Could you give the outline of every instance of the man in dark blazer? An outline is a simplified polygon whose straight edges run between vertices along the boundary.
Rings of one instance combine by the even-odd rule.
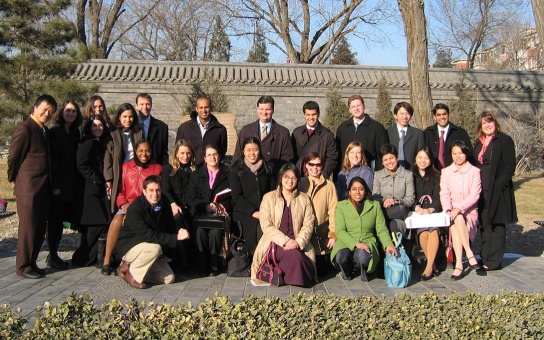
[[[463,141],[470,151],[471,155],[468,160],[474,165],[473,146],[466,130],[460,127],[455,125],[449,121],[449,108],[446,104],[440,103],[435,105],[432,111],[433,117],[437,124],[432,125],[425,129],[424,133],[426,145],[429,149],[433,158],[433,163],[438,170],[451,165],[453,161],[450,150],[451,144],[456,141],[459,140]],[[443,153],[440,155],[440,136],[443,135],[444,141],[443,146]]]
[[[387,129],[388,136],[390,144],[392,144],[397,148],[399,155],[399,164],[409,170],[414,162],[415,157],[419,149],[426,145],[423,131],[409,125],[409,122],[413,115],[413,108],[408,102],[398,102],[393,109],[394,116],[397,124]],[[404,134],[404,140],[403,145],[400,145],[400,141]]]
[[[188,140],[192,144],[195,151],[195,159],[196,165],[200,167],[204,162],[204,147],[208,145],[212,145],[217,148],[221,160],[223,160],[227,151],[227,130],[225,126],[221,124],[215,116],[211,113],[212,107],[210,99],[206,97],[197,98],[195,110],[190,114],[190,119],[179,126],[176,137],[176,144],[180,139]]]
[[[259,119],[255,122],[247,125],[242,128],[239,134],[235,150],[232,161],[233,164],[243,156],[242,143],[248,137],[258,137],[261,141],[261,152],[265,161],[272,163],[274,167],[274,173],[277,173],[282,165],[288,162],[292,162],[294,157],[289,131],[287,128],[277,123],[272,117],[274,113],[274,99],[270,96],[261,96],[257,103],[257,114]]]
[[[365,156],[369,166],[372,167],[372,161],[376,170],[383,168],[378,152],[382,145],[388,143],[387,132],[382,124],[374,120],[368,115],[364,113],[365,108],[364,99],[359,95],[353,95],[348,98],[348,105],[349,111],[352,117],[340,124],[336,132],[336,138],[339,151],[339,164],[342,164],[343,158],[348,145],[354,141],[359,141],[363,146],[365,152]]]
[[[321,156],[321,160],[323,168],[322,172],[325,178],[329,178],[334,171],[338,161],[338,152],[334,134],[328,129],[323,126],[319,120],[320,112],[319,105],[314,101],[308,101],[303,106],[303,113],[306,124],[294,129],[291,138],[297,167],[303,172],[302,165],[305,155],[310,152],[318,152]]]
[[[152,97],[147,93],[139,93],[136,98],[136,107],[139,112],[139,117],[142,127],[143,138],[150,142],[152,150],[152,157],[156,163],[163,165],[169,162],[168,145],[168,125],[151,115],[152,105]]]
[[[16,199],[19,219],[18,242],[16,258],[16,274],[33,280],[45,276],[46,271],[37,267],[36,261],[45,236],[51,190],[50,183],[50,171],[48,141],[48,129],[45,125],[51,118],[57,107],[55,99],[49,95],[42,95],[36,99],[31,116],[16,127],[12,134],[8,160],[8,181],[15,183],[14,192]]]

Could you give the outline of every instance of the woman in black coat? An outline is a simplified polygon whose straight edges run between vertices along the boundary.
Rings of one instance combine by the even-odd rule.
[[[189,184],[187,191],[187,198],[193,218],[198,213],[206,213],[213,214],[221,212],[227,212],[230,216],[231,210],[231,202],[230,198],[214,202],[215,195],[222,191],[229,188],[229,172],[228,167],[220,164],[220,158],[216,147],[208,145],[204,150],[205,164],[200,168],[191,174]],[[220,229],[204,229],[197,226],[196,233],[196,241],[198,249],[200,273],[201,276],[215,276],[219,274],[219,254],[223,244],[224,230]]]
[[[47,263],[50,267],[62,270],[68,268],[68,263],[61,259],[58,254],[58,249],[61,239],[63,231],[63,222],[77,223],[74,214],[74,204],[75,188],[77,176],[76,155],[80,138],[80,134],[79,127],[82,122],[82,115],[79,106],[74,101],[65,101],[57,110],[52,120],[55,125],[50,130],[51,179],[52,185],[52,194],[47,227],[47,241],[49,249],[49,253],[47,257]]]
[[[517,213],[512,178],[515,172],[516,162],[515,146],[512,138],[500,131],[500,125],[492,112],[483,112],[479,118],[478,128],[480,136],[476,142],[474,152],[481,171],[482,190],[478,206],[482,239],[481,258],[482,270],[493,270],[500,269],[506,243],[506,224],[517,222]]]
[[[80,242],[78,249],[74,253],[72,259],[72,264],[76,266],[87,266],[95,264],[97,259],[98,243],[98,239],[106,230],[111,220],[111,215],[109,207],[109,201],[107,200],[105,179],[103,173],[104,164],[103,162],[109,133],[107,133],[106,121],[99,115],[92,115],[86,125],[84,138],[79,145],[77,152],[77,168],[81,177],[81,183],[82,195],[79,205],[81,207],[79,224]]]
[[[265,194],[275,188],[275,181],[270,164],[263,160],[260,150],[260,142],[258,138],[254,137],[247,137],[242,144],[242,149],[244,157],[234,164],[232,166],[230,170],[230,187],[232,191],[232,198],[234,207],[233,212],[233,221],[242,223],[242,236],[245,241],[243,251],[249,253],[252,257],[257,244],[262,235],[262,231],[259,222],[260,213],[259,210],[262,198]]]

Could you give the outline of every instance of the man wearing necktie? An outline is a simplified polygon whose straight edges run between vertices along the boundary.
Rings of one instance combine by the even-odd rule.
[[[413,107],[407,102],[400,102],[395,105],[393,111],[396,122],[395,125],[387,129],[388,136],[390,143],[397,147],[399,164],[406,169],[409,169],[413,163],[417,152],[425,145],[425,141],[423,131],[413,127],[409,124],[414,112]]]
[[[439,170],[452,164],[451,148],[451,144],[458,140],[463,141],[470,151],[469,160],[474,165],[473,146],[466,130],[454,124],[449,121],[449,108],[446,104],[440,103],[435,105],[432,111],[433,117],[436,123],[426,128],[424,132],[425,142],[431,153],[435,167]]]
[[[149,141],[152,149],[152,157],[155,161],[157,163],[162,165],[168,163],[169,158],[168,151],[168,128],[167,124],[156,118],[151,115],[152,105],[152,97],[147,93],[139,93],[136,98],[136,107],[139,113],[138,115],[141,123],[143,138]]]
[[[36,99],[31,116],[16,127],[12,134],[8,160],[8,181],[15,183],[14,192],[16,199],[19,219],[18,242],[16,258],[16,274],[29,279],[36,279],[44,277],[47,272],[43,269],[38,268],[36,261],[44,240],[49,207],[49,198],[51,194],[49,154],[48,145],[48,129],[44,126],[52,117],[57,108],[57,103],[52,96],[44,94]]]

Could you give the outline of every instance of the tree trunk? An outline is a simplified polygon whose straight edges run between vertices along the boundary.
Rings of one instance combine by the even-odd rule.
[[[424,1],[406,0],[398,0],[398,5],[401,12],[404,24],[407,43],[407,53],[411,103],[414,109],[415,122],[417,127],[423,129],[432,124],[433,122],[431,114],[432,104],[432,100],[429,81],[429,75],[428,70],[429,66],[428,51],[428,44],[426,28],[426,21],[424,11]]]
[[[536,26],[540,41],[540,49],[543,50],[544,48],[544,0],[532,0],[533,13],[534,15]]]

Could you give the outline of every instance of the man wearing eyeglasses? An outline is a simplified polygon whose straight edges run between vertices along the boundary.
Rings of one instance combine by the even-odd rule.
[[[320,112],[318,103],[314,101],[308,101],[303,106],[303,113],[306,124],[295,128],[292,133],[291,138],[297,167],[303,172],[306,170],[302,168],[302,163],[305,155],[311,152],[318,152],[322,158],[323,168],[322,172],[325,178],[330,178],[337,164],[338,153],[334,133],[323,126],[319,120]]]

